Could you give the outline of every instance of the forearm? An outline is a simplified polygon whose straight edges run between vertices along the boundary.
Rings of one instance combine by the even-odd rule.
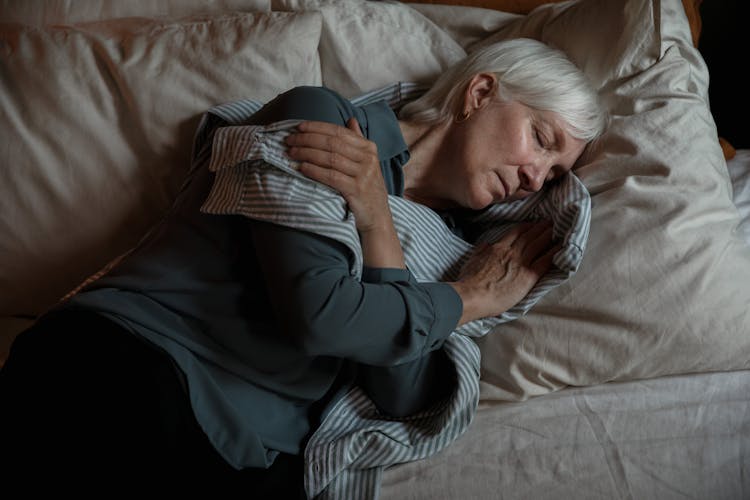
[[[406,269],[403,251],[391,218],[389,211],[386,218],[385,216],[383,222],[367,231],[360,231],[360,240],[362,248],[364,265],[368,267],[379,268],[385,268]]]
[[[409,271],[403,268],[365,267],[361,282],[350,275],[348,251],[340,244],[326,238],[272,224],[252,221],[256,254],[269,295],[270,302],[280,323],[281,331],[312,356],[335,356],[373,365],[387,366],[413,360],[432,350],[438,349],[453,330],[460,315],[460,300],[451,287],[443,283],[417,283]]]

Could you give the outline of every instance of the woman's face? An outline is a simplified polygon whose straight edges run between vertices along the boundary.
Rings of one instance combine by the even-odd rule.
[[[545,182],[555,179],[570,170],[584,149],[586,142],[571,136],[562,125],[562,120],[554,113],[537,111],[515,101],[500,101],[493,99],[482,106],[474,109],[467,120],[453,124],[449,133],[445,151],[453,165],[449,172],[450,179],[445,179],[449,198],[457,205],[473,209],[480,209],[494,203],[517,200],[539,190]]]

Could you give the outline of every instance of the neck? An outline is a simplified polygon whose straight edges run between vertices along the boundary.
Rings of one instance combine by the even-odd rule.
[[[440,179],[444,178],[443,173],[447,167],[444,161],[445,155],[440,154],[441,147],[444,143],[449,126],[445,124],[429,125],[403,121],[398,122],[410,153],[410,159],[404,167],[404,197],[434,209],[441,209],[450,207]]]

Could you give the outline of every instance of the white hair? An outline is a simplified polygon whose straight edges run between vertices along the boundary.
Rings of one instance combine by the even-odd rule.
[[[536,40],[525,38],[519,38],[490,44],[475,51],[443,73],[426,93],[416,100],[405,105],[398,114],[401,119],[432,124],[436,124],[452,120],[462,109],[463,94],[472,78],[479,73],[494,73],[498,81],[497,97],[501,100],[514,100],[534,109],[553,112],[559,115],[567,125],[567,131],[574,137],[589,142],[599,137],[606,128],[609,118],[597,92],[580,69],[561,51]]]

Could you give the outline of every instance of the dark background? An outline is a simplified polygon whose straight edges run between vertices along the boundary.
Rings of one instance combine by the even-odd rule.
[[[748,14],[750,0],[704,0],[699,8],[703,24],[698,47],[709,68],[709,97],[711,110],[718,129],[718,135],[725,138],[736,148],[750,148],[750,105],[750,77],[747,72],[750,67],[750,18]]]

